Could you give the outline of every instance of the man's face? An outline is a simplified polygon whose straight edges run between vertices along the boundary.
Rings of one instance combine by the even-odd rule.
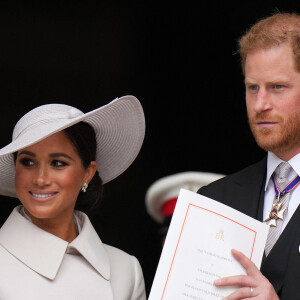
[[[271,151],[284,160],[288,160],[295,155],[300,152],[300,73],[295,69],[292,50],[289,44],[287,43],[280,46],[267,49],[262,49],[253,51],[248,54],[246,60],[245,71],[246,100],[248,116],[250,127],[258,145],[267,151]]]

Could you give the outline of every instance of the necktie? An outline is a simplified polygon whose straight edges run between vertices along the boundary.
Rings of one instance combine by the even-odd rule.
[[[278,175],[276,179],[276,183],[274,180],[275,189],[276,191],[276,187],[279,191],[279,201],[282,205],[279,210],[278,214],[284,214],[284,213],[288,206],[289,197],[290,195],[289,191],[280,196],[280,192],[281,192],[289,185],[288,176],[288,175],[291,170],[291,166],[287,162],[283,162],[279,164],[278,169]],[[266,255],[268,255],[274,245],[279,237],[280,236],[283,223],[283,221],[280,217],[275,220],[275,226],[270,226],[266,244],[265,251]],[[278,197],[276,197],[275,201],[274,199],[274,203],[275,205],[277,200],[278,202]],[[273,204],[273,209],[270,214],[274,211],[274,206]]]

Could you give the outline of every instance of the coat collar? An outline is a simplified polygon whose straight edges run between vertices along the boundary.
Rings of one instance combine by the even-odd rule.
[[[76,212],[82,223],[82,228],[79,235],[69,244],[65,241],[41,229],[32,223],[20,214],[20,210],[23,206],[18,206],[13,211],[0,230],[0,244],[9,252],[24,264],[41,275],[51,280],[55,279],[57,273],[68,247],[77,250],[100,275],[106,280],[110,280],[110,268],[108,256],[100,239],[87,216],[81,212]]]

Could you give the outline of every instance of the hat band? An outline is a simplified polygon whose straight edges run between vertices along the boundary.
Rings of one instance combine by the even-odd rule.
[[[24,128],[24,129],[19,131],[19,127],[22,128],[22,124],[17,124],[14,130],[13,135],[13,141],[23,134],[25,133],[33,127],[37,127],[35,126],[40,125],[46,124],[52,122],[56,122],[59,120],[67,120],[74,119],[84,114],[83,113],[83,112],[74,108],[72,108],[67,112],[59,113],[60,112],[53,113],[49,113],[46,120],[45,117],[41,116],[40,118],[36,118],[33,122]]]
[[[174,211],[176,205],[177,199],[177,197],[170,199],[164,203],[161,209],[162,214],[164,217],[172,215]]]

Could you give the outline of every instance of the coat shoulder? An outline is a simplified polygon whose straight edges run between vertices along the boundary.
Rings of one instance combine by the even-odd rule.
[[[233,188],[233,186],[250,186],[254,183],[259,182],[264,182],[266,173],[267,160],[266,157],[260,161],[247,167],[232,174],[228,175],[209,184],[200,188],[198,191],[198,193],[203,195],[217,200],[221,198],[224,193]]]

